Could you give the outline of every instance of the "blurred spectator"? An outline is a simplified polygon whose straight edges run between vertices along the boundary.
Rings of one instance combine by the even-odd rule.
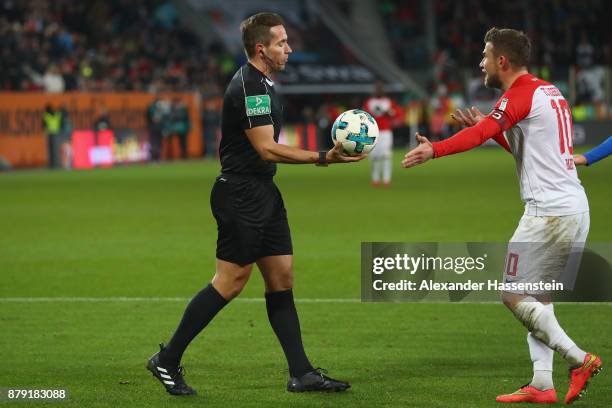
[[[94,144],[99,146],[100,142],[100,132],[108,131],[112,129],[111,125],[110,116],[108,110],[105,106],[101,106],[98,111],[98,115],[94,121],[94,130],[95,140]]]
[[[0,156],[0,171],[6,171],[11,170],[12,167],[10,162],[4,158],[5,157]]]
[[[443,84],[439,84],[438,88],[435,95],[430,102],[431,107],[430,128],[429,134],[433,140],[441,140],[450,134],[450,115],[452,112],[452,102],[447,93],[447,87]]]
[[[170,146],[174,146],[174,141],[171,139],[175,136],[177,136],[179,140],[180,150],[180,156],[182,159],[186,159],[188,155],[187,148],[187,136],[191,126],[188,109],[180,98],[177,97],[173,99],[169,116],[170,126]]]
[[[317,143],[320,149],[326,149],[332,146],[331,138],[329,137],[331,130],[332,125],[336,116],[332,117],[333,113],[330,114],[328,104],[320,104],[315,114],[315,118],[318,132]]]
[[[166,102],[156,96],[152,103],[149,106],[146,113],[146,119],[149,136],[151,160],[155,161],[159,161],[161,157],[162,144],[164,133],[166,128],[168,108]]]
[[[41,87],[45,92],[52,93],[61,93],[65,91],[65,83],[63,78],[59,69],[56,64],[52,64],[47,67],[46,72],[42,75],[34,70],[26,66],[24,69],[30,77],[33,82],[37,85]]]
[[[47,136],[47,144],[48,166],[50,168],[56,168],[59,163],[59,149],[61,145],[61,140],[59,140],[61,129],[62,131],[62,119],[63,115],[61,111],[55,109],[52,105],[48,104],[45,109],[42,120],[43,127]]]
[[[585,69],[579,70],[577,76],[577,92],[576,103],[579,104],[593,102],[599,103],[605,101],[605,71],[603,67],[598,66]]]
[[[209,98],[204,101],[201,115],[203,134],[203,144],[204,148],[203,152],[203,156],[209,158],[215,158],[217,154],[217,135],[219,131],[220,123],[220,117],[219,98]]]
[[[73,127],[69,115],[67,108],[64,104],[60,109],[61,117],[61,127],[59,135],[59,139],[61,154],[61,163],[63,168],[68,169],[72,168],[72,151],[71,138]]]
[[[112,128],[111,124],[110,117],[108,110],[105,106],[101,106],[99,110],[99,114],[94,123],[94,128],[95,132],[107,130],[111,130]]]
[[[576,48],[576,63],[578,67],[583,68],[588,68],[592,66],[594,61],[594,56],[595,50],[593,46],[589,41],[587,33],[584,30],[581,35],[581,39],[579,43]]]
[[[167,1],[158,6],[153,13],[156,25],[162,27],[163,29],[170,30],[174,28],[176,24],[178,17],[178,12],[175,6],[171,2]]]

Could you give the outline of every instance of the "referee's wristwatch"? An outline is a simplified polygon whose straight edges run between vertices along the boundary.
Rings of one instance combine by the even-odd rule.
[[[327,157],[327,151],[319,151],[319,157],[317,162],[316,165],[317,166],[325,167],[328,166]]]

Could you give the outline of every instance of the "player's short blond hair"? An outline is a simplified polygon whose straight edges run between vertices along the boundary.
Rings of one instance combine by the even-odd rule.
[[[244,49],[248,57],[251,58],[255,56],[255,47],[258,42],[267,46],[268,46],[272,38],[270,28],[279,25],[284,25],[284,20],[280,15],[270,12],[261,12],[247,18],[241,23],[240,28],[242,35],[242,40]]]
[[[493,27],[485,33],[484,42],[490,42],[493,46],[493,54],[496,56],[504,55],[512,65],[518,67],[525,67],[529,64],[531,55],[531,41],[524,32],[513,29],[505,28],[500,29]]]

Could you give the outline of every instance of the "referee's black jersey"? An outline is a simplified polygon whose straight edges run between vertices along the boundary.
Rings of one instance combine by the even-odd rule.
[[[223,174],[244,174],[273,177],[276,172],[276,163],[263,161],[248,139],[245,130],[259,126],[272,124],[274,128],[274,139],[277,143],[282,124],[282,104],[274,88],[274,82],[249,63],[245,63],[236,73],[228,85],[224,97],[221,126],[222,136],[220,147],[221,170]]]

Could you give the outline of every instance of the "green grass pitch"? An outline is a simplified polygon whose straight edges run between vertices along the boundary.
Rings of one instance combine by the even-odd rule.
[[[280,165],[276,180],[284,196],[294,239],[296,290],[305,346],[313,363],[329,369],[332,376],[351,381],[353,388],[344,394],[290,394],[285,391],[287,375],[284,357],[266,319],[262,278],[255,272],[240,298],[227,307],[188,350],[184,358],[188,382],[201,393],[194,398],[172,398],[143,367],[159,342],[168,340],[189,298],[208,282],[213,274],[216,227],[209,208],[209,190],[220,166],[215,162],[192,162],[73,172],[35,170],[0,175],[0,387],[31,388],[67,388],[70,401],[54,403],[59,407],[207,407],[493,407],[496,394],[510,392],[531,379],[531,366],[523,327],[499,304],[359,303],[360,241],[508,241],[522,213],[513,161],[502,149],[479,149],[473,152],[434,161],[416,169],[401,169],[399,163],[404,152],[395,152],[393,187],[373,190],[369,183],[369,163],[325,167]],[[605,364],[612,361],[612,305],[560,304],[556,308],[560,322],[581,347],[601,354]],[[610,215],[612,159],[579,170],[591,204],[591,241],[609,241],[612,222]],[[604,369],[577,406],[610,407],[612,376]],[[560,399],[568,388],[565,363],[556,356],[554,377]],[[43,402],[25,402],[14,406],[40,406]],[[30,301],[37,297],[65,299],[51,301]],[[97,299],[75,302],[72,297]]]

